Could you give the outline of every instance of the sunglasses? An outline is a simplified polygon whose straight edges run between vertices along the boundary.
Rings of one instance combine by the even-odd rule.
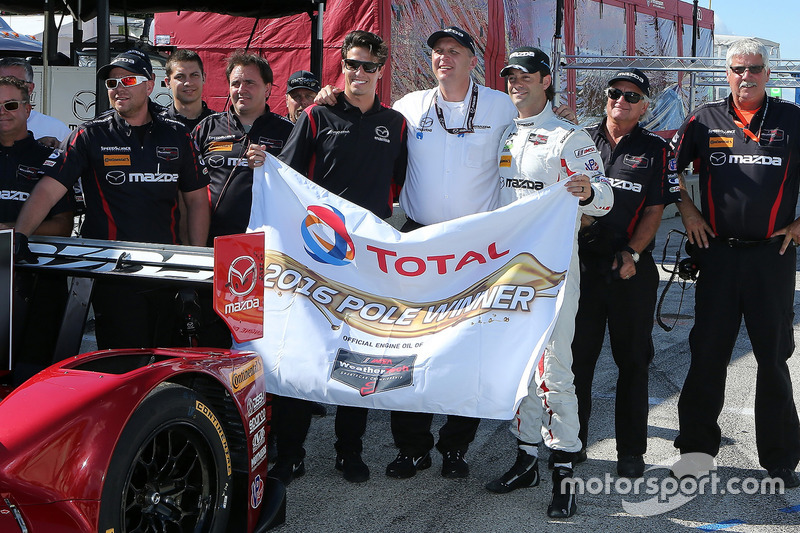
[[[606,92],[608,99],[616,101],[622,96],[626,102],[633,104],[637,103],[641,101],[644,96],[640,94],[632,91],[622,91],[616,88],[607,88]]]
[[[346,69],[354,72],[361,68],[367,73],[374,73],[383,65],[380,63],[366,61],[363,61],[352,59],[344,59],[344,64]]]
[[[4,108],[6,111],[11,112],[15,111],[19,109],[21,105],[28,103],[28,100],[12,100],[1,103],[0,107]]]
[[[144,76],[135,75],[133,76],[127,76],[119,78],[109,78],[105,80],[105,84],[108,89],[115,89],[120,85],[124,87],[133,87],[150,80],[149,78]]]
[[[731,66],[729,67],[731,71],[738,75],[742,75],[746,70],[753,74],[759,74],[764,71],[765,65],[753,65],[751,66]]]

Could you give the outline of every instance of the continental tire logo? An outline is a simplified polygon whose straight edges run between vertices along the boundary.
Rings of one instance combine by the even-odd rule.
[[[263,364],[260,357],[256,357],[255,359],[243,366],[234,369],[230,377],[233,392],[238,392],[250,384],[263,375]]]
[[[207,406],[198,400],[196,400],[196,410],[201,413],[210,421],[217,432],[224,450],[226,462],[227,472],[228,477],[232,474],[232,467],[228,444],[222,427],[217,418]]]
[[[228,273],[228,287],[233,296],[244,297],[250,294],[256,286],[257,282],[257,267],[255,259],[249,256],[239,256],[231,262]]]

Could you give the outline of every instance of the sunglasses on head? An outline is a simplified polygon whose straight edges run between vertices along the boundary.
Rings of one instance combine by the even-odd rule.
[[[10,112],[18,110],[22,104],[29,102],[26,100],[10,100],[0,104],[0,107],[4,108],[5,110]]]
[[[344,59],[344,64],[346,69],[352,71],[357,71],[359,68],[363,68],[364,72],[369,73],[375,73],[383,64],[374,62],[367,61],[363,61],[352,59]]]
[[[117,78],[109,78],[105,80],[105,84],[108,89],[115,89],[120,85],[124,87],[133,87],[150,80],[144,76],[134,75]]]
[[[738,75],[742,75],[746,70],[753,74],[760,74],[764,70],[765,66],[763,65],[752,65],[750,66],[731,66],[729,67],[731,71]]]
[[[606,92],[608,99],[616,101],[622,96],[626,102],[634,104],[642,100],[643,95],[632,91],[623,91],[619,89],[615,88],[607,88]]]

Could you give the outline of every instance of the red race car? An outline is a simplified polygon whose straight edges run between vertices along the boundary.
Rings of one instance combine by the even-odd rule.
[[[0,402],[0,531],[37,533],[68,532],[261,532],[283,522],[285,513],[285,489],[279,481],[267,477],[267,438],[269,430],[271,396],[264,390],[262,357],[255,353],[224,350],[178,349],[105,350],[68,357],[32,377]],[[242,246],[241,236],[231,241],[235,248],[215,267],[208,249],[54,238],[32,239],[31,246],[39,264],[27,268],[62,269],[75,276],[64,322],[76,321],[76,309],[87,309],[92,278],[121,275],[173,280],[180,284],[211,283],[213,271],[219,275],[217,296],[227,303],[245,301],[258,283],[258,269],[247,271],[241,264],[257,265],[258,252]],[[64,326],[57,345],[63,350],[81,336]],[[0,270],[10,266],[10,242],[0,242]],[[242,324],[233,323],[234,334]]]

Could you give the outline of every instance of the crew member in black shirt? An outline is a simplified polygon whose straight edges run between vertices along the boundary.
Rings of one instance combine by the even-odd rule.
[[[138,50],[128,50],[98,71],[98,77],[105,81],[113,111],[80,126],[66,140],[64,163],[40,180],[21,212],[16,230],[28,236],[78,178],[82,177],[87,210],[80,235],[87,238],[163,244],[179,244],[179,223],[178,194],[182,196],[187,209],[189,244],[197,246],[206,244],[209,219],[207,192],[208,176],[190,136],[183,124],[158,115],[160,109],[148,98],[155,86],[150,58]],[[92,302],[95,311],[97,343],[100,348],[146,347],[171,344],[174,331],[172,327],[174,290],[141,288],[127,280],[123,282],[97,281]]]
[[[678,170],[699,158],[700,211],[683,189],[679,209],[690,240],[698,249],[699,276],[696,287],[695,322],[690,334],[691,364],[679,398],[679,434],[674,444],[684,454],[697,452],[717,456],[722,434],[718,419],[723,407],[727,369],[743,316],[757,365],[755,396],[755,430],[759,462],[772,478],[780,478],[786,488],[800,486],[800,479],[794,470],[800,460],[800,428],[787,361],[794,351],[793,311],[796,271],[796,250],[791,244],[800,242],[800,219],[794,218],[800,184],[800,107],[766,95],[765,88],[770,76],[768,52],[756,39],[741,39],[730,46],[726,56],[727,76],[731,92],[727,99],[702,106],[689,116],[673,139]]]
[[[249,221],[252,198],[252,171],[248,166],[246,151],[251,143],[260,145],[276,157],[283,148],[294,125],[287,119],[271,112],[266,102],[272,89],[273,73],[266,59],[257,55],[236,51],[228,58],[226,76],[229,83],[231,105],[227,112],[214,114],[201,122],[192,134],[210,171],[209,195],[212,211],[208,245],[213,245],[213,237],[245,232]]]
[[[164,115],[184,124],[190,133],[201,120],[215,113],[202,99],[204,83],[206,78],[201,58],[195,51],[184,49],[178,49],[170,55],[165,66],[167,75],[165,82],[170,88],[173,100],[172,105],[164,109]]]
[[[21,209],[36,184],[45,172],[62,163],[63,157],[60,151],[38,142],[26,127],[31,109],[27,83],[14,77],[0,77],[0,196],[0,229],[14,229]],[[13,350],[14,356],[13,383],[20,383],[35,373],[53,363],[53,352],[66,299],[66,281],[63,275],[50,272],[32,273],[17,270],[14,277]],[[41,235],[70,236],[73,224],[73,208],[70,195],[65,195],[50,211],[34,233]]]
[[[394,191],[398,193],[405,178],[407,159],[405,118],[400,113],[381,104],[375,93],[377,83],[383,74],[383,67],[388,56],[388,47],[378,35],[364,31],[353,31],[345,37],[341,51],[345,87],[334,106],[314,105],[306,108],[300,116],[280,158],[297,171],[331,192],[364,208],[382,218],[391,217]],[[311,402],[275,396],[273,423],[277,437],[277,462],[269,473],[287,484],[305,471],[303,445],[311,420]],[[369,469],[361,458],[363,436],[369,411],[365,408],[338,406],[335,427],[337,439],[335,446],[337,453],[335,468],[341,470],[346,481],[363,482],[369,478]],[[265,154],[254,147],[248,153],[254,165],[263,165]]]
[[[638,125],[648,108],[649,80],[638,68],[619,72],[610,80],[607,89],[606,117],[597,125],[586,129],[595,142],[614,193],[614,205],[606,215],[595,219],[584,215],[578,241],[581,272],[580,301],[575,323],[576,334],[572,343],[574,381],[580,422],[579,436],[585,451],[592,403],[591,393],[595,367],[603,345],[607,323],[613,358],[618,367],[615,419],[618,475],[631,478],[642,477],[644,470],[644,455],[647,443],[648,391],[648,367],[654,356],[652,331],[659,279],[657,268],[651,253],[665,205],[679,200],[679,183],[667,141]]]

